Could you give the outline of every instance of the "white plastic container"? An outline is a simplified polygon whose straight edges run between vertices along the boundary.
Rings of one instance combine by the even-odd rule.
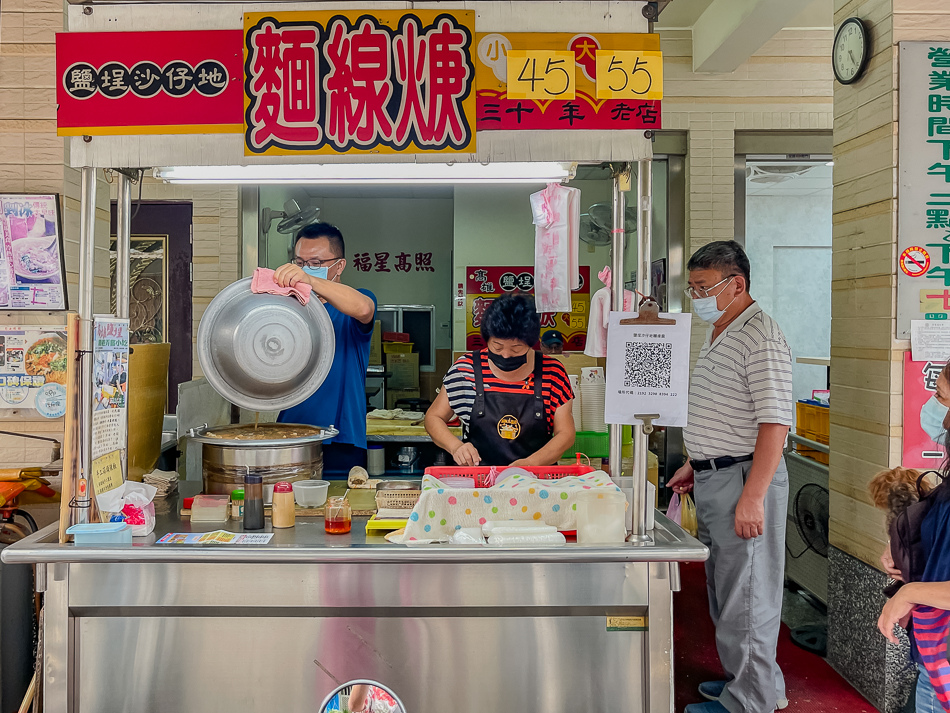
[[[227,520],[230,501],[230,495],[216,495],[203,494],[195,496],[193,502],[191,512],[191,522],[223,522]]]
[[[67,529],[67,533],[73,536],[75,545],[132,544],[132,528],[123,522],[109,523],[90,523],[73,525]]]
[[[367,471],[369,476],[373,477],[382,476],[385,472],[385,446],[369,445],[367,452]]]
[[[621,543],[625,541],[627,532],[625,521],[626,499],[622,493],[608,488],[596,488],[577,494],[577,543]]]
[[[329,485],[329,481],[317,480],[300,480],[292,483],[295,502],[302,507],[313,508],[321,507],[326,503]]]

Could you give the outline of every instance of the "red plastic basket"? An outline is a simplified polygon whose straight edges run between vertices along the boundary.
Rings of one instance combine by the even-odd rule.
[[[481,488],[487,487],[493,470],[497,474],[510,466],[478,467],[456,466],[434,466],[426,468],[425,474],[440,479],[447,477],[474,477],[476,487]],[[552,480],[573,476],[579,476],[595,471],[593,467],[580,464],[565,466],[524,466],[523,469],[534,475],[539,479]]]

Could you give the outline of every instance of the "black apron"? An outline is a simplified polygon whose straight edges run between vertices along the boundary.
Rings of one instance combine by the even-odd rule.
[[[542,379],[543,355],[535,352],[534,391],[524,390],[518,393],[503,393],[492,389],[484,390],[482,351],[473,352],[473,363],[476,395],[470,417],[466,440],[474,445],[481,458],[481,465],[506,465],[531,455],[548,443],[550,439],[542,393]]]

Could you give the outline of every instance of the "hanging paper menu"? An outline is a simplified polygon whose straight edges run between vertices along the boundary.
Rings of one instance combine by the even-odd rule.
[[[58,195],[23,195],[1,194],[0,199],[0,310],[65,310],[67,306],[64,276],[65,272]]]
[[[117,453],[124,464],[127,445],[128,403],[129,320],[96,316],[94,320],[92,422],[92,446],[93,472],[107,472],[109,463],[115,461]]]

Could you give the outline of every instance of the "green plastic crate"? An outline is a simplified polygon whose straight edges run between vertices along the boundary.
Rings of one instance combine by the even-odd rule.
[[[609,456],[609,437],[608,433],[593,432],[585,431],[578,431],[575,435],[575,443],[564,453],[563,458],[574,458],[576,453],[582,453],[591,458],[601,458]]]

